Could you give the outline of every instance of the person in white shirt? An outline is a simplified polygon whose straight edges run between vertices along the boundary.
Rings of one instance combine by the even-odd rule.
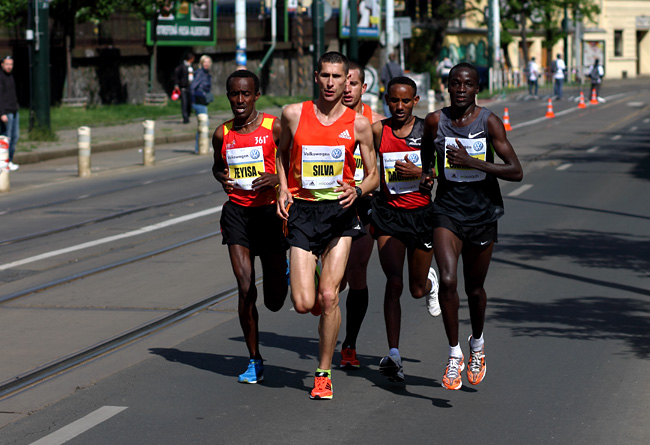
[[[565,78],[566,69],[566,65],[561,56],[561,54],[557,54],[557,57],[553,64],[552,71],[553,69],[554,85],[554,96],[558,99],[556,100],[561,100],[563,95],[563,85]]]
[[[591,89],[596,91],[596,96],[600,98],[600,88],[602,81],[603,76],[604,78],[604,71],[603,66],[599,64],[599,59],[595,59],[593,64],[590,68],[589,73],[587,74],[591,81]]]
[[[527,67],[528,82],[529,90],[529,95],[533,95],[536,99],[538,92],[538,83],[539,67],[535,61],[535,57],[532,57]],[[532,93],[534,88],[534,94]]]

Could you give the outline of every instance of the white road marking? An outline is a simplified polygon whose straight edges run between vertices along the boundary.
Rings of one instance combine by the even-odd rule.
[[[567,164],[563,164],[557,167],[556,170],[560,171],[565,170],[571,167],[573,165],[570,163],[565,163]]]
[[[141,184],[143,185],[148,185],[153,183],[154,181],[152,180],[148,180],[150,181],[146,181]]]
[[[31,445],[57,445],[62,444],[82,434],[88,430],[107,420],[126,409],[128,407],[110,406],[104,406],[72,423],[32,443]]]
[[[643,123],[650,123],[650,118],[647,118],[643,120]]]
[[[82,195],[75,199],[80,200],[85,199],[89,197],[91,195],[87,194],[86,195]]]
[[[634,127],[631,127],[629,131],[635,131],[639,128],[636,126],[632,126]]]
[[[611,137],[611,140],[617,140],[621,138],[623,136],[619,135],[615,135]]]
[[[531,184],[525,184],[510,192],[507,196],[512,196],[510,197],[518,196],[533,187],[533,185]]]
[[[143,234],[198,218],[212,214],[221,212],[222,206],[211,208],[198,212],[180,217],[175,218],[128,232],[80,244],[30,257],[1,265],[0,266],[0,271],[23,265],[29,263],[80,250],[91,247]]]
[[[587,150],[588,153],[595,153],[599,148],[599,146],[595,146]]]

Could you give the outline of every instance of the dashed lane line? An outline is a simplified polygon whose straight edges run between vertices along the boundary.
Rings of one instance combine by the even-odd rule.
[[[112,406],[104,406],[68,425],[32,443],[31,445],[60,445],[78,436],[92,428],[107,420],[125,410],[128,407]]]
[[[611,140],[617,140],[621,139],[622,135],[615,135],[611,137]]]
[[[572,166],[572,164],[570,163],[565,163],[567,164],[563,164],[557,167],[556,170],[561,171],[566,170]]]
[[[587,150],[587,153],[594,153],[599,150],[600,147],[599,146],[595,146],[590,148]]]
[[[0,265],[0,271],[60,255],[88,248],[139,235],[157,230],[212,214],[221,212],[222,206],[211,208],[198,212],[180,217],[175,218],[155,224],[143,227],[136,230],[72,246],[65,248],[52,251],[4,264]]]
[[[507,196],[512,197],[518,196],[533,187],[533,185],[531,184],[524,184],[507,194]]]

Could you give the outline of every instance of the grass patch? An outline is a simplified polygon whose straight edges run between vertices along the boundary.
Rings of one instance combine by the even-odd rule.
[[[52,133],[64,129],[73,129],[82,126],[96,126],[117,125],[149,119],[153,120],[163,117],[176,116],[180,117],[180,101],[173,101],[169,100],[167,105],[160,107],[128,104],[91,106],[87,108],[78,108],[57,106],[49,108]],[[261,109],[278,106],[283,106],[287,104],[308,100],[308,97],[268,96],[262,96],[257,103],[257,107]],[[230,105],[225,95],[216,96],[214,102],[209,105],[209,112],[230,111]],[[20,109],[21,134],[28,135],[29,117],[29,109]],[[52,141],[56,136],[48,136],[46,130],[39,130],[38,134],[32,131],[37,140],[30,137],[24,139],[38,141]]]

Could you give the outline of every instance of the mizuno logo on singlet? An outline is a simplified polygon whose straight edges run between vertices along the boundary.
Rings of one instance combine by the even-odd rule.
[[[337,136],[340,138],[351,140],[352,139],[347,129],[346,129]]]
[[[417,146],[421,145],[421,140],[422,138],[409,137],[411,147],[412,146]]]
[[[470,139],[475,137],[479,135],[484,132],[483,130],[477,133],[473,134],[471,132],[468,134],[468,138],[470,138]]]

